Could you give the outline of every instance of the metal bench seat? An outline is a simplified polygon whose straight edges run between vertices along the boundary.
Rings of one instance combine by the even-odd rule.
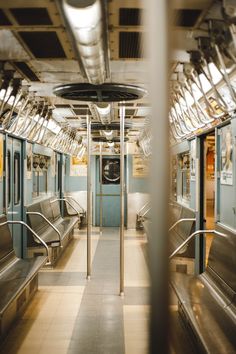
[[[197,275],[190,275],[173,272],[171,278],[171,285],[178,299],[180,314],[192,334],[192,338],[199,349],[199,353],[207,353],[232,354],[236,352],[236,279],[235,275],[236,261],[235,249],[236,245],[236,236],[226,231],[226,236],[215,236],[210,249],[208,265],[204,273]]]
[[[0,218],[0,340],[4,337],[14,320],[23,310],[38,287],[38,273],[41,267],[47,262],[48,248],[46,244],[40,239],[36,233],[30,229],[28,225],[21,221],[8,221],[5,215],[1,215]],[[31,231],[46,250],[47,256],[39,256],[32,258],[23,259],[16,256],[13,247],[13,241],[8,224],[17,224],[15,223],[23,225]]]
[[[50,255],[51,265],[55,264],[62,252],[62,248],[64,248],[72,237],[73,235],[73,231],[77,223],[80,222],[80,216],[78,212],[76,216],[66,217],[62,217],[60,208],[59,199],[53,197],[31,205],[27,207],[27,214],[29,223],[33,230],[37,232],[50,248]],[[35,242],[28,245],[33,253],[39,253],[39,251],[34,249],[38,243],[36,239]]]
[[[4,271],[0,272],[0,316],[2,316],[6,309],[22,291],[26,286],[35,276],[43,265],[45,264],[46,260],[46,256],[39,256],[34,258],[24,259],[20,259],[14,256],[12,260]]]
[[[72,231],[75,226],[78,222],[78,217],[76,216],[72,216],[68,218],[60,218],[55,221],[54,224],[62,235],[62,239],[64,237],[66,233]]]

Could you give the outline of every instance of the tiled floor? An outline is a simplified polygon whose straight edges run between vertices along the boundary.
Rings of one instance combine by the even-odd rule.
[[[93,230],[92,244],[93,254],[93,269],[91,281],[86,281],[86,230],[76,230],[75,236],[62,256],[56,267],[52,270],[42,270],[39,279],[39,289],[25,312],[12,329],[5,341],[1,346],[0,352],[6,354],[20,353],[21,354],[36,353],[105,354],[147,354],[147,331],[149,307],[148,303],[149,281],[144,252],[146,241],[142,233],[129,230],[125,232],[125,298],[120,298],[119,293],[119,229],[105,228],[101,236],[98,229]]]

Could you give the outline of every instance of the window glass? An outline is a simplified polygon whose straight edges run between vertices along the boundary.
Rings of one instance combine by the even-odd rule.
[[[20,200],[20,189],[21,179],[20,162],[20,154],[19,152],[15,152],[14,155],[14,205],[19,204]]]
[[[9,207],[11,202],[11,154],[9,150],[8,149],[7,156],[7,172],[6,170],[7,174],[7,199],[8,197],[7,205],[8,203],[7,207]]]
[[[34,154],[33,157],[33,198],[38,198],[36,197],[42,196],[48,193],[48,169],[50,165],[50,158],[47,156],[36,154]]]
[[[180,178],[180,190],[179,192],[181,199],[188,202],[190,199],[190,156],[189,152],[185,152],[187,153],[179,154],[178,157],[179,164]]]

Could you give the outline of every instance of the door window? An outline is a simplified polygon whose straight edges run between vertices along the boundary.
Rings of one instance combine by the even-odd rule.
[[[11,202],[11,153],[8,149],[7,154],[7,207],[9,207]]]
[[[20,200],[20,189],[21,180],[20,175],[21,177],[20,164],[20,154],[19,152],[15,152],[14,155],[14,205],[15,205],[19,204]]]

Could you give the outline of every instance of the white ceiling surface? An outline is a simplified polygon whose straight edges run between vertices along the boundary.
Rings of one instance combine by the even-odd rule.
[[[10,30],[1,29],[0,32],[0,60],[21,60],[19,61],[27,60],[30,58],[29,56],[22,46],[15,37]]]
[[[52,59],[54,60],[31,60],[31,63],[37,72],[56,72],[79,73],[80,71],[79,65],[77,61],[73,60],[56,60]]]
[[[121,60],[119,61],[111,61],[110,64],[111,73],[112,81],[114,82],[116,81],[122,83],[135,83],[144,86],[148,84],[148,76],[147,78],[148,70],[148,65],[147,61],[143,60],[144,61],[127,61]]]
[[[42,72],[38,74],[38,75],[41,81],[48,83],[56,83],[54,84],[63,83],[70,83],[83,82],[84,80],[81,75],[75,72]]]

